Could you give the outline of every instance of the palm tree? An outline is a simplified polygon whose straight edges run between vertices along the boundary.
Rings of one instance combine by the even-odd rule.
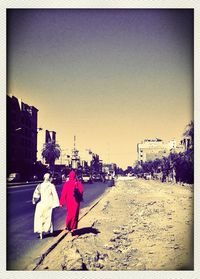
[[[42,150],[42,156],[45,160],[47,164],[49,164],[50,171],[53,171],[56,158],[57,159],[59,159],[61,152],[60,146],[53,141],[50,142],[46,143],[45,143]]]

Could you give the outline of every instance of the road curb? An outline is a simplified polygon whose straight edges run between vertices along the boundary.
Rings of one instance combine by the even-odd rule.
[[[33,271],[35,271],[37,268],[43,261],[48,254],[63,240],[68,233],[66,230],[63,230],[57,237],[59,238],[48,248],[46,252],[45,252],[40,256],[38,261],[37,263],[32,270]],[[99,199],[95,201],[93,205],[91,205],[87,211],[88,212],[86,212],[82,215],[80,217],[78,221],[78,222],[82,219],[97,205],[105,196],[110,190],[112,188],[108,189],[107,190]]]

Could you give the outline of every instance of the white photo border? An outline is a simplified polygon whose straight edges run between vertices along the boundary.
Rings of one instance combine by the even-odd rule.
[[[0,45],[0,56],[1,60],[0,77],[0,127],[0,156],[1,160],[0,175],[0,258],[0,277],[3,278],[28,278],[47,278],[50,276],[58,278],[65,276],[72,278],[127,278],[162,278],[172,279],[179,278],[200,278],[200,265],[198,264],[200,257],[200,241],[198,232],[200,228],[200,173],[199,169],[200,163],[200,127],[199,123],[200,119],[200,58],[200,5],[198,0],[194,1],[190,0],[162,1],[155,0],[125,1],[93,0],[89,1],[64,1],[59,0],[55,1],[43,0],[38,1],[30,0],[22,0],[20,1],[15,0],[11,1],[1,1],[0,8],[0,32],[1,36]],[[117,9],[152,8],[159,9],[176,8],[178,9],[183,8],[194,9],[194,107],[195,147],[195,172],[194,195],[194,270],[190,271],[103,271],[99,272],[93,271],[88,272],[86,271],[68,271],[66,275],[59,271],[38,272],[28,271],[7,271],[6,268],[6,185],[6,90],[6,62],[6,11],[10,8],[25,8],[29,9],[36,8],[72,8],[76,9],[80,8],[87,9],[93,8]]]

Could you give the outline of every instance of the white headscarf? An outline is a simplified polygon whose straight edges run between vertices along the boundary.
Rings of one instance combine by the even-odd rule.
[[[49,182],[50,180],[50,174],[49,173],[45,173],[44,176],[44,180],[45,182]]]

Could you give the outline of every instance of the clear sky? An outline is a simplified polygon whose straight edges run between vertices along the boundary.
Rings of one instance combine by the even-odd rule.
[[[137,157],[137,144],[144,139],[158,137],[166,141],[172,139],[180,140],[182,134],[186,126],[193,118],[193,11],[181,9],[101,9],[97,10],[61,9],[53,10],[27,9],[8,10],[8,93],[22,99],[23,102],[38,108],[38,126],[44,129],[53,130],[57,132],[57,139],[62,149],[73,147],[73,138],[76,134],[78,150],[90,148],[94,152],[98,153],[103,161],[115,162],[123,168],[133,164]]]

